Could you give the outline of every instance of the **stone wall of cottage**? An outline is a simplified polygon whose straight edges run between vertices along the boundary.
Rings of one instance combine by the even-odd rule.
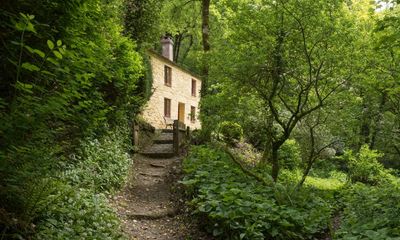
[[[166,127],[164,119],[164,98],[171,99],[171,119],[173,120],[178,119],[178,103],[185,103],[185,116],[184,123],[192,129],[197,129],[201,128],[201,124],[198,118],[199,112],[199,107],[201,84],[201,80],[178,68],[159,57],[151,56],[151,61],[153,76],[153,93],[142,114],[145,120],[158,129],[161,129]],[[171,86],[166,86],[164,82],[164,66],[167,65],[172,69],[172,79]],[[190,115],[192,105],[196,109],[195,122],[191,122]],[[196,80],[196,96],[192,96],[192,79]]]

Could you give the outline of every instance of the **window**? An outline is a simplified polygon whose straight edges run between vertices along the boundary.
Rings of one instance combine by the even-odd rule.
[[[196,80],[192,79],[191,91],[191,95],[194,96],[196,96]]]
[[[196,118],[196,115],[195,117],[196,113],[196,108],[193,106],[191,106],[190,119],[191,122],[195,122]]]
[[[165,98],[164,99],[164,115],[165,117],[170,118],[171,116],[171,99]]]
[[[172,69],[170,67],[166,66],[164,68],[164,82],[166,86],[171,86],[172,82]]]

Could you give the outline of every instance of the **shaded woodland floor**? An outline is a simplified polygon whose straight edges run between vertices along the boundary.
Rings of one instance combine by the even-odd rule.
[[[190,215],[190,211],[185,205],[182,186],[178,182],[181,176],[181,158],[177,157],[161,159],[152,159],[139,154],[134,156],[134,161],[130,179],[124,188],[112,199],[112,203],[115,207],[123,223],[123,229],[130,239],[185,240],[190,239],[206,240],[213,239],[199,229],[199,226],[195,219]]]

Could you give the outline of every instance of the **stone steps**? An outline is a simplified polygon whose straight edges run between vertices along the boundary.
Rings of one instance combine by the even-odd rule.
[[[156,139],[152,141],[154,142],[152,143],[159,144],[173,144],[173,139]]]
[[[174,217],[177,213],[178,212],[177,209],[171,208],[167,208],[165,209],[159,209],[151,211],[145,212],[140,213],[140,212],[128,214],[127,217],[130,219],[142,220],[143,219],[152,220],[159,219],[167,217]]]
[[[161,132],[164,133],[173,133],[173,129],[162,129]]]
[[[173,133],[161,133],[157,138],[153,140],[153,143],[160,144],[173,144]]]
[[[172,152],[168,153],[170,152],[161,153],[153,152],[142,152],[141,154],[150,158],[156,158],[154,159],[161,158],[171,158],[175,156],[176,155]]]
[[[175,155],[173,151],[173,133],[171,129],[163,129],[159,135],[153,140],[153,144],[142,151],[141,154],[151,158],[170,158],[174,156]]]

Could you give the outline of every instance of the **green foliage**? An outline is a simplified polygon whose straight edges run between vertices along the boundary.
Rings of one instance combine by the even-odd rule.
[[[7,231],[5,237],[12,234],[7,232],[15,231],[22,235],[32,235],[36,239],[81,239],[85,238],[92,239],[115,239],[120,236],[119,223],[114,212],[110,208],[103,192],[109,193],[116,189],[120,186],[127,175],[127,170],[130,163],[129,157],[126,152],[126,146],[122,131],[117,131],[106,135],[103,139],[93,139],[83,141],[78,155],[71,155],[67,161],[58,163],[51,172],[47,169],[29,174],[30,171],[38,171],[36,166],[25,164],[23,168],[19,166],[20,173],[7,179],[7,197],[2,199],[2,203],[9,208],[16,207],[21,209],[15,209],[12,222],[5,222]],[[37,154],[41,154],[45,149],[37,149]],[[38,156],[32,156],[35,160]]]
[[[120,140],[122,134],[112,133],[102,139],[88,139],[83,142],[81,146],[80,151],[77,155],[72,155],[73,161],[65,167],[66,169],[63,177],[71,184],[79,188],[88,188],[93,190],[96,192],[109,192],[120,187],[126,178],[129,166],[131,161],[123,142]]]
[[[125,0],[125,20],[124,18],[125,26],[125,31],[130,37],[138,42],[138,44],[147,44],[159,41],[159,36],[161,32],[159,28],[161,19],[161,11],[164,1],[154,0]]]
[[[184,163],[184,169],[186,173],[183,183],[187,186],[190,193],[195,195],[191,203],[196,208],[195,213],[208,218],[213,235],[221,239],[301,239],[310,238],[327,227],[331,212],[329,204],[324,200],[312,189],[304,189],[294,194],[289,194],[294,188],[290,185],[284,185],[278,184],[273,187],[267,187],[262,185],[242,172],[225,153],[204,146],[194,147]]]
[[[378,158],[383,156],[375,150],[370,150],[368,146],[364,144],[361,148],[359,153],[355,157],[352,151],[347,151],[343,157],[348,161],[349,175],[350,179],[354,182],[360,182],[368,184],[375,185],[382,181],[384,181],[388,173],[385,170],[382,164],[378,162]]]
[[[285,141],[285,142],[282,146],[278,151],[280,164],[284,167],[289,169],[293,169],[301,167],[302,160],[301,157],[301,151],[299,146],[295,139],[290,139]]]
[[[208,134],[208,130],[204,129],[194,129],[196,130],[192,131],[190,137],[191,137],[190,142],[191,144],[195,145],[199,145],[207,143],[210,140]]]
[[[342,193],[343,197],[344,209],[341,222],[341,226],[336,235],[336,239],[349,239],[353,240],[364,239],[379,240],[400,239],[400,185],[386,184],[371,187],[360,183],[357,183],[350,187]]]
[[[222,136],[222,139],[226,142],[230,144],[234,144],[233,143],[241,140],[243,136],[243,130],[241,126],[237,123],[233,122],[225,121],[219,124],[219,132]]]
[[[38,228],[43,230],[38,236],[47,240],[46,231],[57,239],[82,238],[75,234],[86,228],[94,233],[91,239],[114,238],[112,233],[118,231],[112,219],[110,211],[105,201],[101,200],[98,207],[92,196],[111,191],[119,186],[124,178],[129,163],[127,141],[129,137],[129,121],[140,111],[143,101],[137,90],[138,79],[142,76],[142,60],[136,49],[136,45],[122,34],[122,0],[106,1],[98,0],[48,1],[4,0],[0,11],[1,39],[4,47],[0,49],[0,111],[0,208],[6,220],[0,222],[0,227],[6,230],[1,233],[9,238],[32,238]],[[87,217],[84,223],[77,221],[86,210],[98,217],[98,221]],[[45,224],[47,216],[54,214],[55,222]],[[64,203],[64,196],[72,196],[70,204]],[[64,225],[72,229],[78,227],[83,229],[62,231]],[[59,187],[61,192],[52,200],[55,190]],[[71,214],[69,222],[65,221],[67,213]],[[51,224],[56,224],[50,232]],[[74,193],[68,194],[72,188]]]
[[[54,188],[52,193],[45,196],[42,200],[46,205],[38,217],[38,222],[36,228],[37,233],[33,239],[121,239],[125,239],[121,234],[119,222],[115,212],[112,211],[108,205],[108,201],[105,195],[101,194],[97,194],[89,190],[82,188],[78,188],[67,185],[58,184],[53,186]]]

